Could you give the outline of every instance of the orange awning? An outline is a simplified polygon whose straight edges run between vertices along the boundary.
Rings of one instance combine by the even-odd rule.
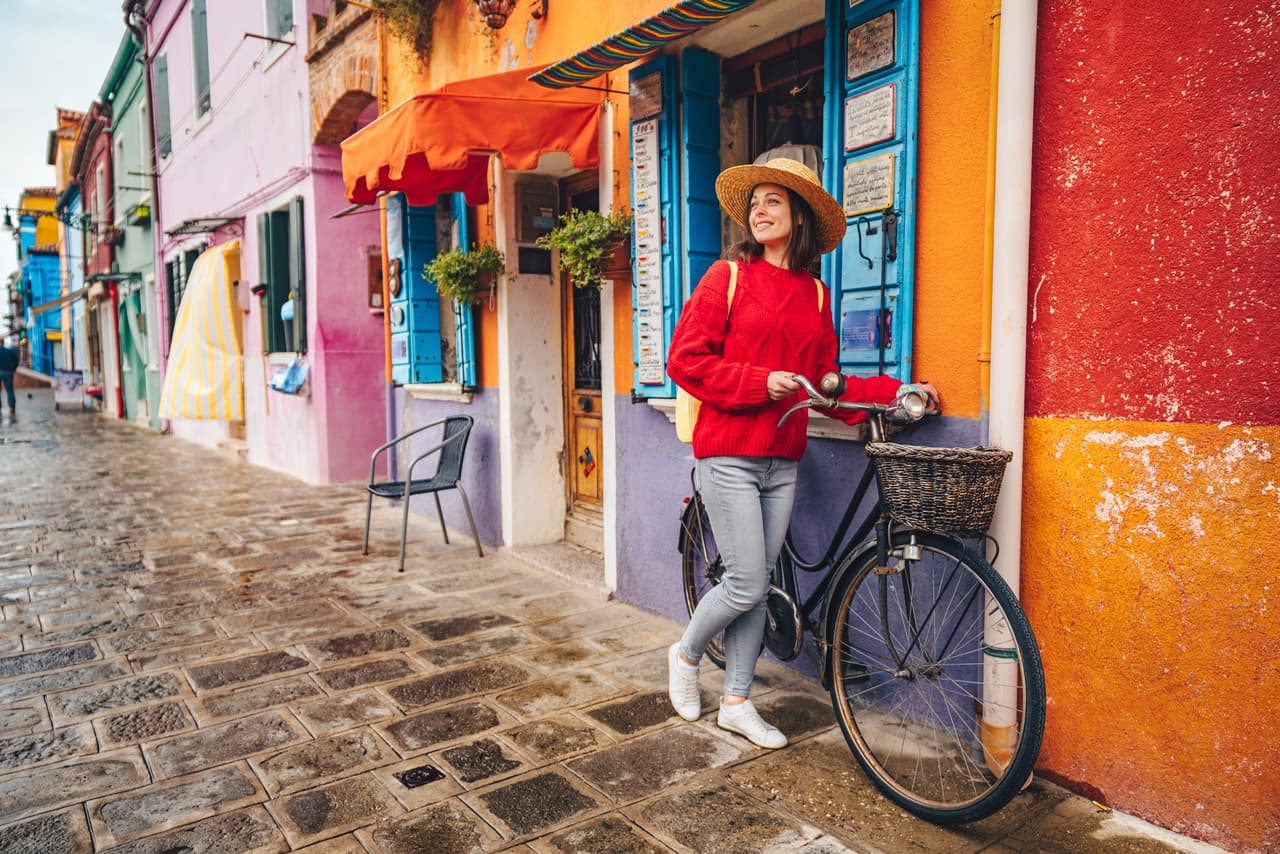
[[[380,191],[403,191],[411,205],[433,204],[439,193],[463,191],[473,205],[488,201],[487,164],[489,153],[501,153],[505,167],[514,170],[534,169],[542,153],[566,152],[577,169],[598,166],[601,93],[579,89],[550,90],[529,81],[530,69],[520,70],[449,84],[435,91],[411,97],[342,142],[342,165],[347,199],[354,203],[371,204]]]

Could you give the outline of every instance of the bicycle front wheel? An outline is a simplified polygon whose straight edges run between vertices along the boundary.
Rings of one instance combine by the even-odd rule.
[[[695,493],[682,514],[680,544],[681,548],[683,589],[688,613],[692,616],[702,598],[723,579],[724,566],[706,512],[699,495]],[[717,635],[708,645],[706,654],[717,666],[724,669],[725,659],[722,635]]]
[[[1039,751],[1046,714],[1043,667],[1030,625],[1007,584],[985,560],[953,539],[921,531],[900,531],[893,534],[889,573],[877,575],[875,551],[855,557],[832,594],[829,626],[831,695],[839,724],[858,763],[887,797],[916,816],[940,824],[970,822],[989,816],[1006,804],[1028,781]]]

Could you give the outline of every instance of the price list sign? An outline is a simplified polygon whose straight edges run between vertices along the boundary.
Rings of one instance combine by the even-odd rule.
[[[645,385],[660,385],[664,383],[665,347],[663,308],[662,225],[660,197],[660,158],[658,148],[658,125],[655,119],[632,124],[633,173],[634,177],[633,201],[636,235],[636,268],[635,275],[638,360],[638,382]]]

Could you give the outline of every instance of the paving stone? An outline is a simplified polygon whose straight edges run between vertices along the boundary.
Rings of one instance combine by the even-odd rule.
[[[482,817],[497,822],[495,826],[509,838],[524,838],[550,829],[586,812],[598,809],[601,803],[555,771],[543,771],[513,782],[500,784],[495,788],[476,794],[463,796],[464,800],[478,810]]]
[[[519,660],[533,665],[545,671],[560,672],[567,669],[578,669],[587,662],[602,658],[602,649],[583,638],[578,638],[566,643],[541,646],[518,655]]]
[[[238,764],[203,771],[190,777],[146,788],[138,792],[92,801],[86,805],[97,844],[106,847],[179,826],[221,812],[241,808],[262,800],[262,790],[250,770]]]
[[[245,810],[219,815],[184,827],[144,838],[111,850],[111,854],[273,854],[288,850],[288,846],[283,836],[263,808],[255,806]]]
[[[445,641],[490,630],[495,628],[516,624],[516,620],[509,616],[491,611],[466,615],[445,617],[413,624],[411,628],[434,641]]]
[[[118,605],[99,605],[95,607],[46,614],[40,617],[40,623],[45,630],[50,630],[82,623],[104,620],[121,617],[123,613]]]
[[[773,691],[753,702],[765,720],[772,721],[792,740],[830,729],[835,726],[835,717],[830,701],[826,696],[795,692]]]
[[[343,836],[328,839],[309,845],[302,849],[297,849],[300,854],[367,854],[367,850],[359,841],[353,832]]]
[[[320,663],[366,656],[376,653],[385,652],[410,646],[410,640],[402,634],[392,629],[382,629],[373,631],[344,636],[307,644],[306,649],[313,654],[313,658]]]
[[[664,854],[670,850],[667,846],[658,844],[655,840],[618,815],[612,814],[586,822],[570,829],[553,834],[539,844],[539,849],[558,854],[586,854],[590,852],[608,852],[612,854]]]
[[[719,854],[726,851],[765,851],[796,847],[817,837],[819,833],[816,829],[795,823],[723,785],[712,788],[686,791],[660,798],[645,806],[639,814],[645,823],[698,854]]]
[[[130,654],[128,657],[137,669],[145,671],[184,665],[210,659],[222,658],[262,650],[263,646],[250,636],[226,638],[179,647],[175,649]]]
[[[58,671],[53,673],[38,675],[0,685],[0,703],[6,703],[45,693],[109,680],[118,677],[128,675],[129,669],[120,661],[110,661],[89,666]]]
[[[169,778],[280,748],[306,738],[300,728],[286,720],[280,712],[271,712],[259,716],[241,719],[146,746],[146,751],[159,778]]]
[[[483,703],[471,702],[423,713],[402,719],[384,727],[380,727],[401,753],[420,750],[482,733],[497,728],[502,722],[496,711]]]
[[[182,694],[183,689],[178,677],[171,673],[159,673],[73,690],[48,697],[49,707],[56,725],[95,717],[104,712],[148,703]]]
[[[36,635],[28,635],[26,639],[29,647],[46,647],[128,632],[143,628],[153,627],[158,624],[151,614],[143,614],[111,620],[97,621],[75,626],[57,631]]]
[[[541,645],[541,642],[516,629],[504,629],[482,636],[440,646],[430,647],[419,650],[414,654],[428,662],[440,667],[457,665],[480,659]]]
[[[397,657],[388,659],[376,660],[348,667],[320,671],[315,675],[330,689],[337,691],[383,682],[393,681],[415,674],[414,669],[402,658]]]
[[[176,646],[220,637],[221,633],[212,621],[206,620],[194,623],[129,633],[106,638],[104,643],[115,652],[125,654],[162,649],[168,646]]]
[[[0,825],[31,815],[80,802],[85,800],[146,785],[150,780],[145,763],[135,748],[115,754],[103,754],[64,765],[42,769],[39,775],[15,774],[0,779]]]
[[[314,736],[321,737],[357,726],[394,717],[399,710],[375,691],[355,691],[338,697],[322,700],[296,707],[295,713]]]
[[[561,674],[555,677],[535,682],[497,696],[499,702],[526,719],[537,718],[565,708],[590,704],[606,699],[619,692],[614,684],[590,672],[578,671]]]
[[[387,693],[403,707],[428,706],[482,692],[491,692],[527,681],[531,677],[529,672],[514,665],[499,661],[493,661],[474,664],[386,688]]]
[[[321,622],[297,624],[271,629],[259,629],[255,633],[269,648],[292,646],[329,638],[337,634],[368,628],[370,624],[362,618],[345,616],[338,618],[327,618]]]
[[[5,737],[51,729],[51,722],[43,699],[29,699],[0,708],[0,737]]]
[[[312,622],[324,618],[343,619],[347,614],[333,604],[325,601],[312,601],[297,603],[284,607],[225,617],[219,620],[231,634],[238,634],[259,629],[271,628],[292,623],[301,623]]]
[[[541,624],[530,627],[533,634],[547,641],[556,642],[600,632],[604,630],[615,630],[621,626],[636,622],[641,619],[641,613],[631,608],[616,604],[610,604],[605,606],[596,608],[588,612]]]
[[[631,654],[643,651],[649,651],[663,657],[673,638],[668,632],[659,632],[654,630],[651,622],[647,628],[645,623],[629,623],[620,627],[615,627],[590,635],[589,640],[606,652],[605,658]]]
[[[297,565],[315,561],[322,556],[317,552],[309,549],[295,549],[295,550],[262,554],[254,554],[231,558],[227,562],[230,567],[236,571],[245,573],[273,569],[292,567]]]
[[[268,806],[283,829],[291,845],[296,847],[350,831],[363,826],[401,814],[403,811],[387,791],[368,774],[359,777],[330,784],[270,802]]]
[[[236,659],[230,659],[204,665],[193,665],[186,668],[190,678],[197,689],[204,691],[252,681],[288,672],[310,667],[310,661],[280,650]]]
[[[308,743],[252,762],[253,767],[258,771],[267,789],[273,796],[303,788],[334,777],[352,774],[367,770],[395,757],[381,740],[368,729],[350,731],[328,738]]]
[[[91,725],[82,725],[45,732],[17,736],[0,740],[0,773],[98,751]]]
[[[473,743],[444,750],[441,754],[445,761],[457,771],[459,779],[466,783],[470,783],[502,775],[521,767],[523,762],[505,755],[502,745],[487,737]]]
[[[368,843],[370,849],[389,854],[420,854],[424,852],[448,852],[452,854],[482,854],[496,850],[504,844],[501,838],[472,812],[456,802],[449,802],[419,810],[373,830],[361,830],[357,835]]]
[[[82,643],[74,645],[53,649],[46,649],[0,658],[0,678],[4,678],[29,674],[68,666],[95,659],[100,657],[96,648],[92,643]]]
[[[51,813],[26,821],[0,828],[0,851],[24,854],[91,854],[93,846],[82,808],[77,806],[57,813]]]
[[[194,728],[195,725],[183,704],[178,702],[166,702],[110,716],[94,722],[94,726],[103,744],[113,747],[145,740]]]
[[[502,733],[514,742],[521,750],[539,759],[548,760],[556,759],[609,743],[596,729],[571,716],[567,715],[536,721],[516,727]]]
[[[605,749],[567,763],[570,769],[618,803],[628,803],[680,782],[706,770],[723,766],[741,758],[745,751],[696,727],[686,726],[652,733]]]
[[[675,716],[667,692],[654,692],[640,695],[586,711],[588,716],[604,724],[614,731],[624,735],[630,735],[651,727],[670,722]]]
[[[74,595],[83,596],[92,591],[100,591],[117,590],[123,593],[128,584],[128,578],[107,576],[94,579],[89,579],[30,587],[29,592],[31,601],[60,598]]]
[[[310,697],[321,696],[322,692],[312,679],[305,674],[276,681],[251,686],[220,694],[201,697],[193,705],[199,720],[204,723],[245,715]]]
[[[606,604],[603,597],[593,597],[571,590],[567,590],[547,595],[534,597],[524,596],[505,602],[502,607],[504,611],[530,623],[542,622],[594,610],[602,607]]]

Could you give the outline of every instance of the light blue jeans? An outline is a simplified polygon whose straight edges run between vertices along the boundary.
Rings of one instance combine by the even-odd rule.
[[[786,536],[795,496],[797,462],[780,458],[748,457],[711,457],[696,461],[701,493],[725,569],[722,581],[701,599],[680,643],[679,653],[689,661],[699,662],[711,640],[723,630],[726,660],[725,695],[748,697],[763,636],[766,617],[766,599],[773,570]]]

